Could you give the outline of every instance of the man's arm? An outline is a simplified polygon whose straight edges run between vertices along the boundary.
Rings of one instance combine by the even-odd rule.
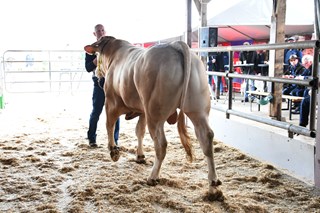
[[[90,55],[86,53],[85,58],[85,67],[87,71],[87,72],[91,72],[95,70],[96,68],[96,55]]]

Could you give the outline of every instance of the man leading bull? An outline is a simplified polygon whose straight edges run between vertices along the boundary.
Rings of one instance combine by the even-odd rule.
[[[93,147],[97,147],[96,139],[97,135],[96,133],[98,121],[104,106],[105,102],[104,84],[105,80],[104,78],[98,78],[96,74],[97,63],[97,59],[96,55],[90,55],[86,53],[85,58],[85,67],[88,72],[93,72],[92,79],[94,84],[92,98],[92,110],[90,115],[89,124],[89,128],[87,132],[87,138],[89,141],[89,146]],[[102,24],[98,24],[94,27],[94,31],[93,33],[97,40],[98,41],[102,37],[106,35],[104,27]],[[115,126],[114,137],[116,145],[118,145],[118,141],[120,124],[120,120],[118,119]]]

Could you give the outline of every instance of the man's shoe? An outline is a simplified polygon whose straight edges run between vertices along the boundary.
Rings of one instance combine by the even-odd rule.
[[[292,114],[300,114],[300,113],[299,109],[294,109],[296,110],[292,111]]]
[[[97,147],[97,144],[95,143],[89,143],[89,146],[93,148]]]
[[[97,147],[96,141],[89,141],[89,146],[92,147]]]

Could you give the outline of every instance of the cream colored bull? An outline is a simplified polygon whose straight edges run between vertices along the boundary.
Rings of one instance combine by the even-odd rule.
[[[172,124],[177,122],[178,130],[181,142],[185,149],[189,160],[193,160],[192,149],[186,127],[184,113],[188,116],[193,123],[196,135],[204,154],[207,158],[208,168],[209,191],[208,198],[212,200],[223,200],[222,192],[217,188],[221,183],[217,176],[213,156],[213,140],[214,134],[208,123],[208,119],[210,108],[210,97],[205,69],[201,61],[189,48],[185,43],[180,41],[156,46],[146,49],[136,47],[125,41],[107,35],[91,45],[85,46],[85,51],[90,54],[99,53],[99,69],[105,74],[105,82],[104,87],[106,98],[106,104],[108,143],[108,147],[111,152],[111,157],[114,161],[118,160],[120,154],[115,144],[113,135],[115,123],[120,115],[125,114],[127,119],[140,116],[136,127],[136,135],[138,139],[137,162],[144,162],[143,141],[147,124],[154,144],[156,154],[152,171],[147,180],[148,185],[156,185],[159,180],[160,169],[166,154],[167,141],[164,131],[164,123],[167,121]],[[180,109],[178,116],[176,110]]]

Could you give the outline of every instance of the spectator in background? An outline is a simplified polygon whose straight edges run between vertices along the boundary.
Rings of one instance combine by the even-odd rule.
[[[260,70],[258,66],[259,64],[267,64],[269,60],[269,51],[267,50],[258,50],[257,53],[256,61],[255,64],[257,67],[254,68],[257,70],[257,73],[261,73],[262,76],[268,76],[268,66],[262,67]]]
[[[302,85],[298,85],[296,88],[291,91],[290,95],[304,97],[305,100],[302,101],[301,104],[297,105],[293,113],[295,114],[299,114],[300,112],[300,123],[304,124],[306,123],[305,127],[308,123],[308,118],[310,102],[310,90],[306,87]],[[304,55],[302,59],[302,64],[305,68],[304,72],[299,76],[295,77],[298,79],[307,79],[312,74],[312,70],[313,56],[309,55]],[[308,109],[305,108],[307,107]]]
[[[300,112],[299,125],[305,127],[309,124],[310,103],[311,101],[311,90],[307,89],[305,89],[304,94],[304,98],[301,102],[300,107]],[[310,59],[313,54],[313,49],[310,49],[310,53],[312,53],[312,55],[310,54],[310,55],[306,53],[305,56],[307,57],[302,59],[303,63],[307,66],[308,63],[304,60],[308,60],[310,65],[309,66],[308,70],[311,71],[311,75],[312,73],[312,64],[310,64],[310,60],[313,63],[313,60],[311,60]],[[313,33],[311,40],[315,40],[316,38],[315,34]],[[318,69],[318,74],[319,76],[320,69],[318,66],[319,70]],[[320,54],[319,56],[319,61],[320,59]],[[307,50],[306,48],[305,50]]]
[[[216,60],[211,54],[208,58],[208,62],[207,63],[208,67],[208,71],[214,71],[215,69],[214,70]],[[208,75],[208,82],[210,86],[210,89],[213,90],[214,90],[212,83],[212,75]],[[216,84],[216,81],[215,82]]]
[[[269,68],[268,64],[269,58],[269,51],[267,50],[258,50],[257,52],[257,56],[255,65],[257,65],[253,68],[255,68],[256,72],[262,76],[268,76],[269,74]],[[263,91],[267,92],[267,82],[265,81],[263,81]]]
[[[34,59],[32,55],[31,54],[27,54],[26,57],[26,67],[32,67],[34,62]]]
[[[300,106],[300,112],[299,125],[305,127],[308,125],[309,121],[310,103],[311,95],[311,91],[307,89],[303,100],[301,101]]]
[[[297,56],[300,63],[301,63],[302,55],[302,51],[298,49],[292,48],[294,49],[285,49],[284,52],[284,71],[286,72],[290,64],[290,57],[291,55],[295,55]],[[288,43],[292,43],[296,42],[296,38],[294,37],[289,37],[291,38],[287,38],[286,41]]]
[[[303,57],[305,55],[309,55],[313,56],[314,55],[314,51],[313,48],[305,48],[302,52]]]
[[[215,68],[214,66],[215,71],[220,72],[225,72],[228,68],[224,65],[228,65],[229,63],[229,56],[228,52],[216,52],[213,56],[215,59]],[[223,87],[222,77],[221,76],[217,76],[216,81],[216,89],[215,87],[216,98],[219,99],[221,94],[222,96],[223,94],[224,85]]]
[[[289,57],[289,61],[290,65],[288,71],[284,73],[284,78],[295,78],[305,72],[306,69],[305,68],[299,61],[299,60],[298,56],[294,54]],[[290,94],[294,89],[298,87],[298,85],[294,84],[285,84],[282,93],[284,95],[290,95]]]
[[[298,79],[307,79],[312,74],[312,70],[313,56],[309,55],[304,55],[302,59],[302,65],[305,69],[304,70],[301,74],[296,76],[295,78]],[[303,97],[304,91],[304,90],[308,88],[304,87],[306,86],[298,85],[295,89],[291,91],[290,95]]]
[[[242,64],[253,64],[253,66],[249,66],[245,67],[242,68],[242,73],[245,74],[251,75],[255,75],[255,72],[254,67],[256,67],[257,59],[257,52],[255,51],[241,51],[239,55],[239,60],[240,60]],[[254,90],[254,82],[255,81],[246,79],[245,82],[246,82],[246,86],[244,96],[244,102],[248,102],[248,94],[247,92],[250,87],[250,90]],[[244,42],[243,45],[250,45],[250,43],[248,42]]]

